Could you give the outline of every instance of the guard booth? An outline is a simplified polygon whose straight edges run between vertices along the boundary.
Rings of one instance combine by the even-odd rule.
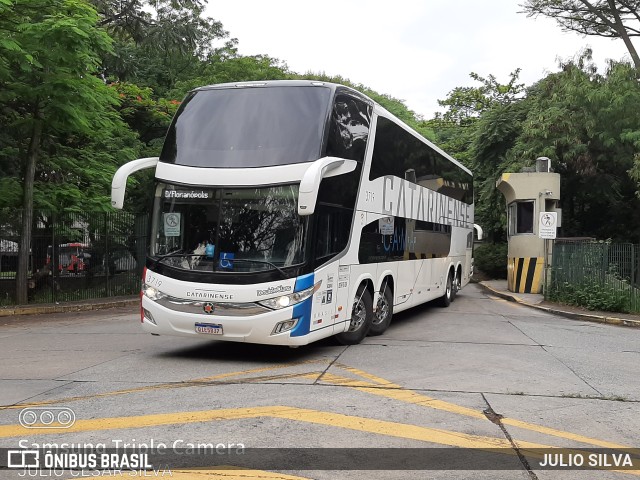
[[[560,196],[560,175],[552,172],[550,159],[541,157],[536,160],[536,167],[525,168],[519,173],[504,173],[495,185],[506,198],[508,227],[508,290],[515,293],[541,293],[543,288],[545,267],[550,264],[552,244],[552,240],[561,221],[561,212],[557,207]]]

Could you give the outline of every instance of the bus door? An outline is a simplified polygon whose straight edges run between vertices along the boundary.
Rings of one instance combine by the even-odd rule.
[[[331,261],[345,249],[348,243],[353,211],[340,206],[323,203],[319,203],[316,210],[316,226],[314,234],[315,276],[314,282],[322,281],[314,297],[311,330],[325,328],[349,317],[350,319],[351,307],[348,303],[350,266],[340,266],[338,261]]]

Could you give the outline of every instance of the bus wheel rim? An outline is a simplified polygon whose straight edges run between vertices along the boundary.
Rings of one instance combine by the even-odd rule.
[[[383,294],[379,299],[377,304],[376,313],[374,319],[373,324],[377,325],[383,323],[386,319],[389,313],[389,306],[386,298]]]
[[[352,315],[350,324],[348,332],[352,332],[357,331],[365,323],[366,317],[366,309],[364,303],[360,300],[354,303]]]

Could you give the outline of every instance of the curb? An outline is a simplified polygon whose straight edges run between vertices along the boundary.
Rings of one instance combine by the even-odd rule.
[[[484,289],[499,297],[518,304],[557,315],[572,319],[614,325],[636,328],[640,328],[640,320],[625,319],[612,316],[607,316],[583,313],[571,312],[552,307],[532,304],[525,301],[511,294],[496,290],[482,282],[477,283]]]
[[[14,316],[19,315],[32,315],[58,313],[76,312],[85,311],[100,310],[118,307],[138,306],[140,300],[138,296],[128,298],[124,298],[117,300],[107,301],[95,303],[67,304],[51,305],[51,304],[36,306],[18,306],[10,308],[4,308],[0,309],[0,317]]]

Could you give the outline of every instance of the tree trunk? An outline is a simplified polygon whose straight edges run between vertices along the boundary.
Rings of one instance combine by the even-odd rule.
[[[615,21],[615,27],[618,33],[624,42],[627,49],[637,70],[640,70],[640,57],[633,44],[620,18],[619,13],[615,4],[615,0],[608,0],[608,3]]]
[[[42,122],[41,113],[36,109],[34,116],[34,121],[31,138],[27,153],[27,160],[24,175],[23,198],[23,206],[21,236],[18,257],[18,267],[16,277],[16,300],[19,305],[28,303],[28,283],[29,263],[31,247],[31,241],[33,221],[33,196],[36,165],[39,157],[42,128]]]

